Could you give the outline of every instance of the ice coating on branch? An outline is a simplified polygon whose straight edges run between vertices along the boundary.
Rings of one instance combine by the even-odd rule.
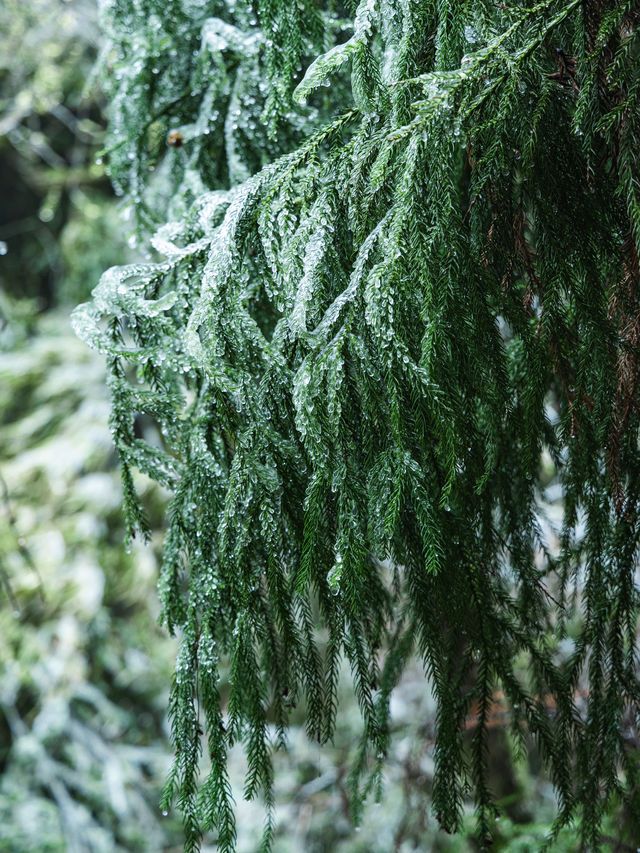
[[[638,176],[636,32],[623,4],[610,3],[591,44],[578,0],[542,0],[534,5],[411,0],[363,0],[357,6],[351,39],[333,3],[317,0],[157,4],[155,21],[134,0],[108,3],[115,33],[110,165],[146,233],[166,261],[106,272],[91,305],[78,309],[74,322],[83,337],[108,355],[114,439],[123,464],[127,526],[146,530],[130,469],[144,470],[172,491],[160,584],[164,618],[184,638],[170,701],[176,760],[164,800],[182,805],[192,851],[210,827],[222,853],[233,853],[236,832],[225,760],[230,746],[242,740],[248,757],[246,791],[273,803],[269,732],[287,730],[289,697],[303,699],[308,734],[324,743],[334,732],[341,655],[348,659],[363,720],[363,737],[352,775],[355,810],[375,784],[390,737],[389,697],[415,648],[428,672],[440,719],[434,753],[433,805],[444,828],[457,829],[473,790],[480,842],[489,836],[495,808],[486,782],[482,720],[468,749],[465,702],[491,707],[497,689],[510,701],[514,734],[533,732],[554,778],[563,825],[582,812],[591,816],[584,846],[599,847],[598,815],[618,792],[629,753],[619,734],[624,701],[640,701],[635,657],[638,604],[632,585],[640,538],[636,360]],[[567,521],[549,544],[539,514],[542,448],[552,461],[566,501]],[[546,629],[566,618],[551,606],[545,584],[557,585],[577,640],[567,674]],[[574,714],[574,687],[583,672],[608,689],[590,693],[587,717]],[[158,426],[160,448],[138,437],[134,427],[140,413]],[[332,83],[307,109],[292,103],[291,89],[307,64],[297,101]],[[201,746],[207,742],[211,773],[198,789]],[[218,692],[218,653],[229,668],[229,688]],[[601,96],[614,80],[619,101],[611,110]],[[575,577],[590,578],[579,597],[570,590]],[[269,817],[264,850],[274,837]]]
[[[358,54],[373,34],[373,25],[376,8],[376,0],[361,0],[355,15],[353,36],[346,42],[336,46],[314,60],[307,70],[303,79],[294,91],[294,98],[300,103],[304,103],[310,94],[320,86],[329,85],[329,77],[346,62]]]

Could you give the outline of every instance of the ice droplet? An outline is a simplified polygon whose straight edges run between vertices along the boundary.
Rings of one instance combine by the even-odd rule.
[[[479,39],[477,31],[471,26],[467,25],[464,29],[464,35],[467,42],[471,44],[477,43]]]

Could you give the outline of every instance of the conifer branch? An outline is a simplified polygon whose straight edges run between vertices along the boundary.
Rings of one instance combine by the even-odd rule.
[[[347,657],[363,722],[362,740],[349,780],[354,815],[377,784],[389,744],[390,694],[414,652],[423,661],[438,705],[433,802],[441,824],[451,832],[459,828],[465,791],[474,791],[480,844],[486,844],[494,808],[485,768],[494,691],[502,690],[519,743],[535,738],[558,794],[556,832],[578,818],[583,844],[598,845],[604,816],[616,797],[633,795],[636,771],[618,726],[625,707],[640,697],[635,650],[639,600],[635,579],[640,541],[638,250],[638,14],[633,3],[545,0],[525,9],[485,1],[473,7],[447,0],[364,0],[356,6],[351,38],[342,39],[343,8],[275,0],[215,4],[215,19],[181,0],[171,14],[154,1],[151,19],[133,3],[106,3],[105,17],[117,55],[137,31],[135,60],[107,81],[113,105],[110,170],[117,187],[165,224],[151,240],[159,260],[106,271],[90,304],[76,310],[76,329],[109,362],[113,436],[123,463],[127,525],[146,529],[131,473],[137,467],[172,491],[160,583],[163,620],[184,635],[169,707],[177,755],[163,803],[177,802],[185,815],[187,849],[197,849],[204,831],[215,831],[221,851],[233,853],[236,832],[225,756],[241,740],[248,760],[245,794],[266,801],[265,851],[274,837],[271,751],[283,743],[292,705],[305,701],[308,736],[327,742],[336,725],[340,658]],[[552,458],[565,509],[559,543],[544,533],[542,451]],[[157,423],[161,448],[134,432],[137,413]],[[551,631],[571,624],[575,650],[563,660]],[[200,756],[207,736],[212,770],[198,786]],[[229,672],[228,705],[216,683]],[[470,749],[464,737],[471,709],[475,709]],[[182,145],[166,146],[168,129],[180,134]]]

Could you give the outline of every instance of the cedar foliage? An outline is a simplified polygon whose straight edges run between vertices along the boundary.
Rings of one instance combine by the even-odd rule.
[[[601,818],[615,797],[635,806],[637,758],[624,742],[623,714],[636,714],[639,690],[636,649],[640,476],[638,425],[640,186],[640,8],[637,2],[545,0],[529,6],[480,0],[318,0],[169,0],[107,0],[103,11],[110,44],[103,77],[112,105],[108,164],[115,187],[132,199],[140,233],[153,230],[154,261],[109,269],[74,320],[80,336],[104,353],[110,369],[113,434],[122,463],[126,520],[131,532],[147,530],[131,474],[137,468],[172,491],[160,588],[165,623],[183,637],[169,706],[176,754],[164,799],[183,810],[187,850],[197,849],[203,832],[213,830],[222,853],[234,849],[235,825],[225,759],[231,744],[243,742],[248,760],[245,797],[263,796],[267,809],[264,849],[273,838],[271,750],[284,742],[291,706],[304,701],[308,735],[323,742],[333,737],[339,660],[347,656],[363,720],[362,741],[350,776],[354,813],[379,785],[389,738],[389,697],[412,653],[421,656],[438,704],[433,807],[440,824],[451,832],[460,827],[463,797],[474,794],[480,842],[489,844],[494,811],[486,769],[486,720],[498,685],[510,703],[513,735],[525,748],[534,736],[559,797],[556,830],[578,818],[583,848],[598,849]],[[541,455],[551,455],[564,493],[564,518],[559,550],[550,549],[540,526]],[[570,619],[578,625],[574,650],[563,660],[554,650]],[[133,428],[139,413],[157,423],[157,435],[142,440]],[[471,706],[480,710],[470,747],[462,731]],[[218,675],[224,662],[230,666],[230,693],[222,702]],[[586,706],[576,707],[576,688],[583,677],[589,682]],[[210,752],[211,772],[198,782],[202,749]]]

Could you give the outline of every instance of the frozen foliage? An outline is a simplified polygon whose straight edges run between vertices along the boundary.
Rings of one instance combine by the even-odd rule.
[[[557,787],[559,828],[578,816],[584,846],[597,850],[602,814],[616,796],[635,808],[637,758],[625,743],[621,719],[638,702],[636,565],[639,530],[638,392],[640,204],[638,194],[639,39],[637,3],[606,0],[545,0],[532,6],[451,0],[362,0],[357,6],[278,0],[219,2],[132,0],[103,7],[113,46],[104,64],[112,98],[110,169],[116,185],[129,194],[144,227],[170,219],[151,242],[161,259],[106,272],[91,303],[77,310],[76,331],[106,355],[110,371],[113,434],[123,465],[126,519],[132,535],[146,526],[130,472],[138,467],[172,491],[160,588],[166,625],[183,637],[170,701],[176,756],[164,797],[184,814],[187,850],[197,849],[203,831],[214,830],[221,852],[234,850],[235,826],[225,762],[231,744],[243,741],[248,761],[245,795],[266,801],[265,850],[272,838],[272,750],[284,742],[291,706],[304,701],[308,735],[324,743],[335,729],[339,659],[348,657],[363,719],[362,743],[351,774],[352,808],[357,817],[365,794],[377,789],[388,746],[389,694],[415,651],[425,664],[438,705],[433,806],[443,828],[457,830],[465,793],[474,793],[480,844],[489,844],[495,811],[486,775],[486,723],[493,689],[500,687],[509,703],[513,735],[525,747],[534,737]],[[538,520],[541,451],[552,458],[564,493],[565,517],[557,551],[547,546]],[[134,433],[134,417],[141,412],[158,423],[158,441],[147,443]],[[564,661],[552,652],[569,623],[576,634],[574,650]],[[230,694],[218,692],[220,660],[230,661]],[[585,672],[590,688],[583,708],[575,705],[575,686]],[[463,725],[471,707],[478,708],[474,737],[467,743]],[[210,773],[198,782],[202,750],[210,754]],[[517,676],[520,661],[527,661],[528,681]]]

